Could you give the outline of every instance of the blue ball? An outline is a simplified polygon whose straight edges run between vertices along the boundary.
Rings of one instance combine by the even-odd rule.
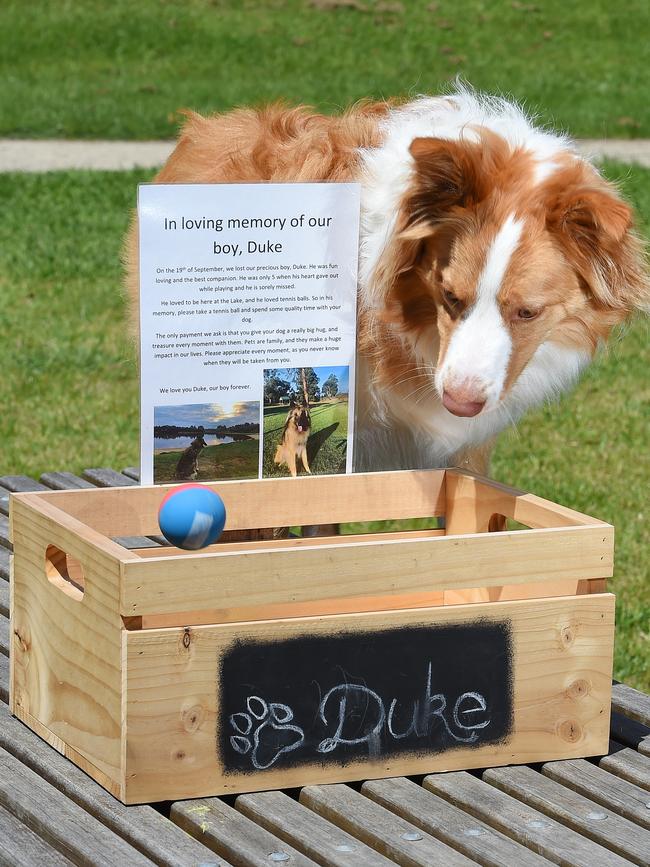
[[[198,550],[215,542],[222,533],[226,519],[226,510],[222,498],[209,488],[199,484],[187,484],[175,488],[166,495],[161,504],[158,517],[161,531],[165,538],[174,546],[189,550]]]

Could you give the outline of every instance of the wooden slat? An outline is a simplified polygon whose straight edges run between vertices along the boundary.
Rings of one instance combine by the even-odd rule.
[[[7,548],[11,551],[12,545],[10,538],[9,520],[7,516],[0,514],[0,546]]]
[[[10,640],[10,634],[9,621],[5,616],[0,616],[0,654],[7,656],[9,656]]]
[[[0,478],[0,485],[11,492],[36,492],[49,490],[44,485],[25,475],[5,475]]]
[[[3,654],[0,653],[0,702],[8,703],[9,699],[9,658]]]
[[[620,751],[602,758],[599,763],[600,767],[650,792],[650,757],[629,748],[626,748]]]
[[[154,863],[129,845],[100,822],[4,750],[0,748],[0,803],[47,842],[75,863],[90,864],[100,867],[113,867],[117,864],[140,865],[149,865]]]
[[[650,851],[650,833],[610,810],[605,810],[597,803],[551,780],[528,767],[492,768],[484,772],[483,779],[527,804],[531,805],[570,828],[637,864],[645,865]]]
[[[520,867],[548,864],[547,860],[497,831],[419,785],[403,777],[383,780],[370,781],[363,784],[361,793],[455,849],[484,865],[495,867],[511,864]]]
[[[650,745],[650,727],[646,726],[641,723],[615,711],[612,711],[610,726],[612,739],[616,741],[638,750],[644,753],[643,745]]]
[[[611,528],[582,527],[503,533],[498,541],[493,533],[390,541],[356,542],[237,552],[131,560],[125,564],[121,610],[122,615],[168,614],[214,606],[216,593],[232,607],[281,603],[289,599],[295,602],[363,595],[396,595],[420,592],[590,578],[612,574],[612,543]],[[274,580],[259,581],[262,574]]]
[[[126,634],[126,705],[130,749],[127,755],[127,802],[142,803],[152,798],[175,799],[211,794],[274,789],[301,785],[422,773],[423,765],[428,771],[506,764],[516,755],[518,761],[544,761],[553,758],[570,758],[606,752],[609,734],[607,713],[610,685],[614,596],[586,596],[472,606],[470,619],[509,623],[513,648],[513,732],[506,741],[470,748],[455,748],[424,756],[413,753],[352,759],[344,767],[333,763],[267,769],[260,774],[226,774],[214,757],[214,730],[207,726],[187,729],[177,723],[187,705],[186,696],[201,696],[201,712],[211,719],[219,714],[218,671],[221,657],[234,642],[288,640],[306,635],[323,636],[351,630],[359,634],[383,629],[467,622],[469,614],[454,606],[192,627],[189,638],[183,628],[133,631]]]
[[[139,483],[140,477],[140,471],[138,467],[127,467],[122,470],[123,474],[133,479]]]
[[[341,539],[346,544],[361,542],[379,542],[441,537],[445,535],[444,530],[437,529],[388,532],[339,535],[335,536],[309,537],[294,536],[273,540],[273,550],[318,547],[326,545],[341,544]],[[199,556],[203,554],[242,553],[249,551],[269,551],[269,539],[231,542],[220,542],[195,551],[186,551],[168,544],[164,552],[154,550],[161,545],[149,544],[143,546],[143,550],[138,552],[141,558],[166,557],[181,555],[187,557]],[[121,537],[115,539],[124,545],[123,540],[144,538],[149,543],[150,537]],[[137,545],[127,545],[133,549],[137,549]]]
[[[8,708],[0,704],[0,746],[81,807],[157,864],[173,867],[190,867],[211,860],[209,851],[188,836],[159,812],[148,806],[125,807],[77,767],[52,749],[41,739],[10,715]]]
[[[471,860],[424,831],[347,786],[342,784],[304,787],[300,794],[300,802],[403,867],[431,867],[436,864],[451,867],[473,864]]]
[[[482,519],[486,522],[492,514],[500,514],[517,521],[529,527],[573,526],[584,524],[601,524],[607,527],[606,523],[572,509],[472,472],[463,470],[451,469],[446,472],[448,477],[454,477],[454,495],[461,510],[479,504]]]
[[[70,472],[49,472],[41,474],[40,482],[48,488],[56,490],[85,489],[93,488],[92,483]]]
[[[9,514],[9,504],[10,492],[4,488],[0,488],[0,514],[7,515]]]
[[[172,804],[170,815],[171,820],[193,837],[225,859],[240,867],[266,867],[270,864],[280,863],[289,867],[311,867],[315,862],[305,856],[219,799],[209,798],[201,800],[188,800]]]
[[[50,846],[12,814],[0,805],[0,864],[16,867],[65,867],[74,863]]]
[[[139,549],[147,551],[153,550],[161,548],[161,543],[158,541],[146,536],[123,536],[119,537],[113,537],[113,541],[128,550],[134,550]]]
[[[9,586],[8,582],[4,580],[0,580],[0,615],[9,618]]]
[[[650,801],[649,793],[639,786],[620,778],[593,764],[584,760],[572,760],[546,763],[542,768],[542,773],[551,779],[616,813],[647,829],[650,829],[650,809],[647,805]]]
[[[116,487],[135,486],[137,482],[124,474],[108,468],[91,468],[83,470],[83,477],[97,487]]]
[[[526,802],[522,802],[466,772],[430,775],[424,779],[423,786],[458,807],[463,809],[501,832],[554,862],[569,867],[629,867],[629,862],[534,808]]]
[[[615,683],[612,688],[612,709],[641,723],[646,726],[650,726],[650,696],[640,691],[621,683]]]
[[[253,821],[319,864],[332,867],[386,867],[393,862],[336,826],[280,791],[272,791],[239,796],[235,804],[236,808]]]
[[[223,497],[227,511],[226,530],[242,530],[281,526],[310,525],[438,516],[444,514],[444,470],[430,470],[311,477],[229,481],[207,484]],[[41,495],[106,536],[151,535],[159,532],[157,516],[161,501],[174,485],[141,487],[132,479],[128,479],[130,489],[49,492]]]
[[[10,564],[10,550],[4,546],[0,546],[0,579],[7,581],[9,580]]]

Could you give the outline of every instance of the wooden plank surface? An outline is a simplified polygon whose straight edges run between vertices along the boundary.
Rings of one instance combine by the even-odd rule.
[[[615,683],[612,688],[612,709],[617,712],[621,713],[628,717],[641,723],[646,726],[650,726],[650,696],[640,691],[621,683]]]
[[[10,539],[9,520],[6,515],[0,514],[0,545],[12,551],[12,544]]]
[[[426,776],[422,786],[448,801],[553,862],[571,867],[622,867],[630,862],[527,804],[507,794],[466,772],[447,773]]]
[[[580,527],[532,531],[514,531],[502,534],[482,534],[364,542],[345,542],[296,548],[201,554],[185,557],[163,556],[136,560],[125,563],[121,613],[125,616],[174,613],[214,607],[216,592],[233,607],[281,603],[288,598],[295,602],[363,595],[395,595],[453,589],[604,577],[612,573],[611,529]]]
[[[487,867],[502,867],[508,863],[519,867],[533,867],[550,863],[530,850],[412,781],[403,777],[365,782],[360,790],[363,794],[450,846]]]
[[[140,472],[139,467],[132,466],[134,467],[127,467],[122,469],[122,473],[127,476],[139,482],[140,476]]]
[[[138,483],[133,479],[121,473],[111,469],[103,468],[90,468],[84,470],[83,477],[97,487],[103,488],[110,487],[119,487],[134,486]]]
[[[112,867],[121,864],[137,867],[154,863],[120,838],[21,762],[4,750],[0,748],[0,803],[23,823],[29,827],[49,844],[75,863],[96,865],[96,867]]]
[[[128,672],[126,690],[130,748],[127,765],[129,804],[151,800],[151,794],[168,799],[247,791],[256,791],[315,783],[376,778],[458,768],[506,764],[516,757],[518,761],[543,761],[552,758],[569,758],[606,752],[608,740],[607,706],[610,686],[614,597],[601,595],[472,605],[471,620],[509,622],[514,662],[513,730],[508,740],[469,749],[460,747],[425,756],[409,753],[385,757],[351,759],[346,765],[312,763],[235,776],[224,772],[214,756],[214,727],[206,725],[195,728],[176,724],[186,706],[184,695],[200,696],[201,715],[217,719],[219,702],[217,669],[221,656],[234,642],[286,640],[303,636],[324,636],[352,630],[360,635],[380,629],[467,622],[468,614],[454,606],[381,612],[192,627],[187,644],[184,628],[132,631],[125,636]]]
[[[646,790],[603,769],[585,760],[572,760],[546,763],[542,768],[542,773],[551,779],[616,813],[647,829],[650,829],[650,796]]]
[[[612,711],[610,723],[611,735],[611,739],[646,754],[650,754],[647,749],[643,749],[645,745],[650,745],[650,727],[628,717],[616,711]]]
[[[9,618],[9,585],[8,581],[0,579],[0,615]]]
[[[432,470],[310,477],[228,481],[208,484],[223,497],[227,511],[226,530],[241,530],[280,526],[430,517],[444,514],[444,470]],[[98,484],[114,484],[128,480],[129,490],[99,490],[56,492],[42,495],[105,535],[150,535],[159,532],[157,518],[160,502],[173,485],[140,487],[132,478],[106,471],[85,471],[84,476]]]
[[[524,766],[492,769],[484,771],[483,779],[494,786],[543,812],[561,823],[636,864],[646,865],[650,849],[650,832],[581,795],[544,776],[531,768]]]
[[[190,800],[174,803],[171,808],[170,817],[173,822],[211,849],[220,857],[240,867],[266,867],[270,864],[280,863],[289,867],[312,867],[316,863],[236,810],[217,798],[207,798],[202,800]]]
[[[0,655],[9,656],[10,640],[10,630],[8,618],[0,615]]]
[[[44,485],[25,475],[5,475],[0,477],[0,486],[11,492],[35,492],[48,490]]]
[[[20,722],[11,716],[6,705],[0,704],[0,746],[65,795],[157,864],[173,867],[188,867],[209,860],[209,852],[156,810],[148,806],[126,807],[72,763],[56,752]]]
[[[9,683],[9,658],[0,652],[0,702],[8,703],[9,699],[8,687]]]
[[[626,748],[604,757],[600,761],[600,767],[650,792],[650,757],[630,748]]]
[[[2,806],[0,806],[0,865],[14,867],[65,867],[74,863],[43,840],[38,835]]]
[[[11,552],[7,547],[0,545],[0,579],[7,581],[9,580],[10,564],[10,558]]]
[[[238,796],[235,805],[236,809],[317,863],[329,867],[385,867],[393,862],[362,842],[281,791],[272,791]]]
[[[429,834],[344,784],[305,787],[301,790],[299,802],[404,867],[431,867],[438,864],[447,867],[465,867],[475,862]]]
[[[92,483],[81,477],[69,472],[48,472],[41,475],[40,480],[41,484],[50,489],[60,490],[81,489],[87,489],[95,487]]]

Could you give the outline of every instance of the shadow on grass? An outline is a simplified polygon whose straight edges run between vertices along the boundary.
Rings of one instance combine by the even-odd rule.
[[[332,424],[329,426],[318,431],[310,436],[307,445],[307,452],[310,465],[314,462],[320,450],[328,439],[332,436],[339,426],[339,422]]]

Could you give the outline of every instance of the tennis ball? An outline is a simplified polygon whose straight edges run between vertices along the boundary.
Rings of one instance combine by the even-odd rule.
[[[206,486],[198,484],[184,484],[173,489],[163,498],[158,514],[159,526],[164,537],[174,546],[189,550],[198,550],[216,541],[222,533],[226,519],[226,509],[221,497]]]

